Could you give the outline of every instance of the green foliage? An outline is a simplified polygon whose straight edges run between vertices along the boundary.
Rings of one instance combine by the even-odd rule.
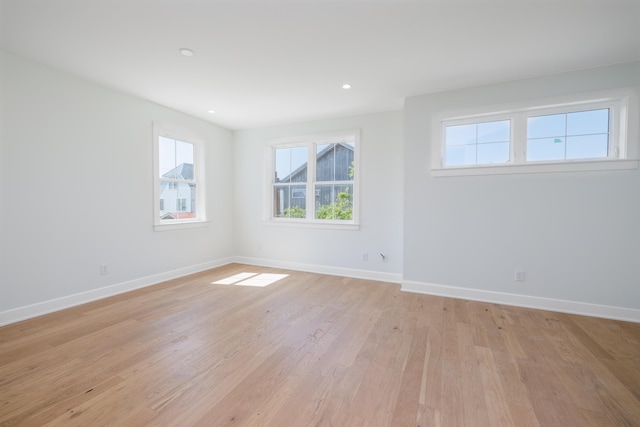
[[[316,210],[316,219],[345,220],[351,220],[353,217],[353,212],[352,195],[347,191],[338,193],[338,200],[335,202],[328,205],[323,205]]]
[[[339,192],[337,196],[337,201],[330,204],[321,206],[316,210],[315,215],[316,219],[337,220],[353,220],[353,196],[348,191]],[[298,206],[293,206],[291,207],[285,208],[281,216],[287,218],[306,218],[306,210]],[[353,160],[349,168],[349,174],[350,178],[354,178],[354,163]]]
[[[291,218],[305,218],[306,216],[306,210],[298,206],[291,206],[293,207],[285,208],[282,216],[284,217]]]

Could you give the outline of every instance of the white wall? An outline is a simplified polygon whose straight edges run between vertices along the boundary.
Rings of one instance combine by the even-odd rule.
[[[575,93],[631,86],[637,97],[640,93],[640,62],[607,67],[410,98],[405,102],[405,151],[404,256],[403,279],[415,289],[434,290],[461,296],[470,295],[480,299],[498,299],[491,292],[504,293],[598,305],[640,309],[640,173],[639,169],[618,171],[453,177],[431,177],[430,170],[431,117],[439,112]],[[633,132],[630,144],[638,144],[638,110],[630,117]],[[526,269],[526,282],[514,282],[514,269]]]
[[[220,203],[230,204],[232,196],[229,180],[231,176],[231,132],[211,124],[140,99],[130,97],[1,51],[1,110],[0,197],[2,201],[0,279],[0,313],[35,304],[34,310],[13,314],[17,316],[37,313],[39,309],[58,308],[55,304],[38,308],[37,304],[61,298],[60,304],[79,302],[68,296],[95,291],[107,286],[156,278],[175,270],[184,271],[232,255],[232,213],[227,209],[219,209]],[[200,135],[207,141],[208,212],[212,222],[203,228],[160,232],[153,232],[152,121],[170,122]],[[99,265],[109,264],[110,274],[100,275]]]
[[[269,265],[287,266],[296,268],[399,281],[402,267],[402,112],[396,111],[368,115],[241,131],[234,134],[234,176],[235,254],[254,262]],[[360,128],[361,226],[359,230],[334,230],[275,226],[264,223],[265,165],[266,148],[272,138],[289,137]],[[380,263],[380,251],[388,255],[386,263]],[[363,252],[369,253],[369,261],[362,261]]]
[[[149,283],[232,259],[257,263],[403,282],[404,288],[480,299],[501,300],[535,306],[537,300],[568,302],[597,307],[628,308],[637,321],[640,307],[640,170],[469,177],[432,177],[429,171],[431,117],[438,112],[626,86],[640,94],[640,62],[443,93],[413,97],[406,101],[405,110],[232,132],[175,111],[125,95],[0,51],[0,324]],[[361,226],[359,230],[334,230],[272,226],[263,222],[265,189],[264,157],[269,139],[356,128],[361,130]],[[161,232],[153,232],[152,121],[163,121],[185,127],[207,139],[208,212],[212,222],[204,228]],[[513,281],[514,269],[525,269],[528,279],[523,283]],[[633,144],[638,144],[638,116],[633,119]],[[109,263],[110,275],[100,275],[99,265]],[[386,263],[379,262],[379,251],[389,256]],[[369,261],[361,261],[363,252],[369,253]]]

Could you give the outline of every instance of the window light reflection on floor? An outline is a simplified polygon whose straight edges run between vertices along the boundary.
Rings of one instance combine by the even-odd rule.
[[[288,276],[288,274],[279,274],[265,273],[261,274],[255,273],[243,272],[215,282],[211,282],[214,284],[244,286],[265,287],[275,282]]]

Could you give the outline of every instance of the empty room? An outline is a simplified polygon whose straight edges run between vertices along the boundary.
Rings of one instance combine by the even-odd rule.
[[[0,0],[0,426],[446,426],[640,426],[640,1],[631,0]]]

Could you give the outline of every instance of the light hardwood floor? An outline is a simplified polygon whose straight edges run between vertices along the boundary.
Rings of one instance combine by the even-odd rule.
[[[338,277],[235,264],[0,328],[0,425],[38,426],[306,426],[640,426],[640,324],[622,322],[401,292],[398,285]],[[241,272],[289,274],[266,288],[211,283]]]

